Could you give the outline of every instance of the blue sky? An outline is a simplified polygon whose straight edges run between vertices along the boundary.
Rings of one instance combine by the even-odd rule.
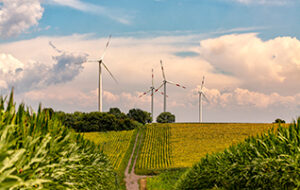
[[[218,31],[229,30],[235,28],[256,28],[264,39],[269,39],[278,36],[284,36],[286,35],[298,37],[300,35],[299,30],[299,15],[298,11],[300,7],[299,1],[282,1],[287,3],[283,5],[263,3],[256,3],[260,0],[253,0],[253,3],[242,3],[231,0],[156,0],[117,0],[111,1],[105,0],[101,1],[97,0],[86,0],[81,3],[87,5],[95,10],[79,10],[79,8],[48,1],[43,5],[44,9],[44,13],[42,18],[39,22],[39,27],[42,28],[52,27],[48,30],[44,30],[23,35],[16,39],[30,38],[42,35],[70,35],[74,33],[84,34],[85,33],[93,33],[100,37],[106,36],[111,33],[118,36],[145,35],[160,35],[160,32],[170,32],[171,34],[175,32],[206,33]],[[128,23],[123,23],[117,19],[123,19]]]
[[[97,69],[86,61],[100,56],[104,48],[107,38],[111,33],[113,37],[105,59],[113,73],[119,78],[121,85],[117,86],[105,72],[104,75],[104,110],[114,107],[119,107],[125,112],[136,106],[149,111],[149,97],[138,98],[139,94],[148,89],[151,68],[155,69],[155,85],[159,86],[162,79],[159,64],[160,59],[164,59],[167,75],[171,80],[187,86],[185,91],[172,86],[168,87],[168,110],[176,114],[178,121],[197,121],[198,117],[197,97],[196,92],[204,74],[207,78],[205,90],[210,102],[204,102],[204,121],[270,122],[280,117],[289,121],[298,116],[300,111],[300,91],[298,83],[300,68],[300,24],[300,0],[294,0],[112,0],[30,0],[26,1],[10,0],[0,0],[0,91],[6,93],[15,85],[17,101],[23,101],[35,108],[40,102],[57,110],[71,111],[93,111],[97,109]],[[156,95],[155,115],[162,111],[162,97]],[[49,46],[49,41],[56,45],[57,50]]]

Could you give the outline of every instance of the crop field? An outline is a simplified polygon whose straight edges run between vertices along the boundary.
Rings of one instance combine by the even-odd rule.
[[[126,153],[130,146],[130,144],[132,137],[135,134],[133,129],[129,131],[120,131],[100,132],[95,132],[83,133],[84,137],[85,138],[92,141],[101,146],[101,148],[106,155],[107,155],[110,162],[113,165],[114,169],[118,170]]]
[[[145,133],[145,137],[142,148],[141,148],[138,161],[137,162],[137,167],[139,168],[158,169],[172,167],[169,143],[170,135],[170,129],[167,125],[152,124],[147,127]]]
[[[139,173],[150,173],[146,171],[157,170],[162,170],[176,168],[183,168],[190,167],[207,154],[221,151],[230,146],[242,141],[249,136],[255,136],[263,133],[273,128],[276,129],[279,124],[249,124],[233,123],[199,124],[181,124],[154,124],[146,126],[145,136],[138,159],[136,170]]]

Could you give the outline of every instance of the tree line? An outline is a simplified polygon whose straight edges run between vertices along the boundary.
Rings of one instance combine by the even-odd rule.
[[[75,129],[75,131],[80,132],[105,131],[112,131],[129,130],[137,128],[138,126],[147,124],[152,122],[152,118],[150,113],[136,108],[132,109],[126,114],[121,112],[119,108],[110,108],[108,112],[91,112],[87,113],[85,112],[81,112],[67,113],[60,111],[55,112],[52,108],[45,108],[44,111],[48,111],[51,115],[55,114],[62,122],[66,126]],[[168,112],[162,112],[157,118],[157,122],[162,123],[168,123],[175,122],[175,115]]]

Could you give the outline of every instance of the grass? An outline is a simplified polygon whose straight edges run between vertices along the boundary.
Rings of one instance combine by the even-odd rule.
[[[185,167],[184,169],[180,169],[170,170],[163,172],[159,175],[152,177],[147,178],[147,189],[150,190],[172,190],[176,187],[174,185],[186,170]]]
[[[140,152],[141,147],[141,143],[143,138],[145,134],[145,127],[140,127],[138,132],[139,134],[139,136],[137,140],[137,145],[133,155],[132,160],[130,164],[128,172],[131,173],[132,169],[133,169],[134,161],[138,155],[139,150]]]
[[[254,124],[232,123],[226,123],[184,124],[174,124],[156,124],[148,125],[147,127],[145,136],[142,142],[142,146],[141,151],[138,156],[138,162],[136,168],[137,174],[157,174],[163,171],[178,168],[189,168],[207,154],[221,151],[230,146],[238,143],[250,136],[255,136],[278,126],[278,124]]]

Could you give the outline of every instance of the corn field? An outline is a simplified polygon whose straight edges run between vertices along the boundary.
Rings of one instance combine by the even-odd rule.
[[[207,154],[222,151],[232,145],[240,142],[250,136],[254,136],[266,132],[270,129],[278,127],[278,124],[248,124],[232,123],[200,124],[178,124],[153,124],[147,126],[144,139],[141,150],[139,154],[136,170],[140,173],[148,174],[150,171],[161,170],[176,168],[183,168],[190,167]]]
[[[292,124],[288,127],[280,127],[276,130],[271,131],[261,136],[247,138],[244,142],[234,145],[222,152],[209,155],[201,159],[201,161],[193,166],[188,172],[183,175],[176,185],[177,189],[210,189],[214,188],[229,189],[300,189],[300,117],[297,123]]]
[[[116,189],[115,178],[115,174],[105,155],[100,151],[100,147],[83,138],[82,136],[61,125],[60,120],[56,119],[56,115],[50,116],[49,113],[43,112],[40,105],[38,112],[34,113],[31,109],[25,108],[24,103],[20,105],[17,111],[15,109],[15,104],[13,100],[13,91],[7,102],[5,98],[0,97],[0,189],[20,190],[31,189]]]
[[[85,138],[90,140],[94,142],[100,146],[103,152],[108,158],[114,169],[118,170],[125,155],[130,145],[130,142],[134,134],[134,130],[129,130],[131,131],[120,131],[100,132],[95,132],[83,133],[84,137]]]
[[[170,135],[170,128],[166,125],[153,124],[148,126],[147,127],[145,133],[145,138],[137,161],[137,165],[136,168],[141,169],[158,169],[167,168],[171,166],[172,164],[170,153],[169,141]]]

